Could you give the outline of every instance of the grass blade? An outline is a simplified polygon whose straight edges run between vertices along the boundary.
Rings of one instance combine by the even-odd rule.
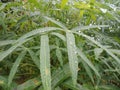
[[[58,61],[59,61],[61,66],[63,66],[63,64],[62,53],[60,49],[58,47],[56,50],[56,55],[58,59]]]
[[[70,79],[66,81],[61,84],[66,87],[67,87],[71,90],[89,90],[85,88],[84,88],[79,84],[77,83],[75,88],[74,84],[73,86],[71,82],[73,81]]]
[[[49,41],[48,35],[42,35],[41,38],[41,44],[40,49],[41,47],[40,52],[40,70],[41,74],[42,82],[44,89],[45,90],[51,90],[51,78],[50,65],[50,54]]]
[[[89,61],[91,60],[87,60],[89,59],[85,56],[87,55],[83,55],[85,54],[79,49],[77,49],[77,51],[78,55],[83,59],[81,60],[85,60],[84,61],[96,74],[96,75],[100,77],[100,76],[98,72],[91,62]]]
[[[92,76],[94,76],[91,70],[87,64],[82,60],[81,61],[88,75],[93,83],[94,85],[94,77]]]
[[[54,88],[60,85],[64,80],[68,79],[71,75],[69,65],[68,63],[64,65],[63,68],[59,69],[61,68],[59,68],[52,73],[52,90],[54,90]]]
[[[64,35],[57,33],[54,32],[52,33],[51,34],[56,36],[61,39],[61,40],[66,41],[66,39]]]
[[[40,28],[29,32],[18,39],[17,41],[21,41],[32,36],[39,34],[43,34],[43,33],[57,30],[61,30],[61,28],[51,27],[43,27],[45,28]]]
[[[112,52],[104,46],[100,44],[100,43],[96,41],[92,38],[89,36],[82,33],[74,32],[74,33],[84,37],[92,42],[104,50],[113,58],[119,63],[117,64],[120,64],[120,60],[117,56],[112,53],[114,52]]]
[[[67,27],[61,23],[53,19],[46,16],[43,17],[46,18],[48,20],[49,20],[63,29],[67,30]]]
[[[72,29],[73,31],[77,31],[89,29],[96,28],[109,27],[109,25],[93,25],[91,26],[78,26]]]
[[[32,90],[41,84],[41,82],[40,77],[36,77],[38,78],[34,78],[27,81],[22,84],[18,85],[16,89],[17,90]]]
[[[21,41],[17,43],[7,50],[2,52],[0,52],[0,61],[1,61],[11,53],[18,47],[24,43],[31,39],[31,38],[27,39]]]
[[[8,79],[8,87],[10,87],[12,81],[16,72],[19,65],[23,57],[25,56],[26,52],[27,51],[22,51],[16,60],[14,64],[11,69]]]
[[[66,32],[67,42],[68,55],[69,61],[70,69],[72,76],[73,83],[76,87],[77,80],[78,68],[78,59],[76,53],[76,48],[74,35],[70,32]]]
[[[28,51],[33,61],[38,68],[40,67],[40,63],[38,58],[34,52],[32,50],[28,49]]]
[[[5,41],[0,41],[0,46],[4,46],[9,44],[13,44],[13,42],[17,41],[15,40],[3,40]]]

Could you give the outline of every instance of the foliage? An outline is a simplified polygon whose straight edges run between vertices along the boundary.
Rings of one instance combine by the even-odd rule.
[[[17,1],[5,3],[0,3],[0,90],[102,90],[100,89],[109,90],[120,90],[120,37],[120,19],[120,1],[106,0],[63,0],[59,1],[51,0],[47,1],[43,0],[33,0]]]

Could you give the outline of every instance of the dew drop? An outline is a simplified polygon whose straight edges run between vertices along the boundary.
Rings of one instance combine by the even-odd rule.
[[[99,26],[98,29],[101,29]]]
[[[92,26],[92,24],[89,24],[89,26]]]
[[[108,12],[107,11],[107,9],[100,8],[100,10],[104,13]]]
[[[76,64],[79,62],[75,61],[75,65]]]

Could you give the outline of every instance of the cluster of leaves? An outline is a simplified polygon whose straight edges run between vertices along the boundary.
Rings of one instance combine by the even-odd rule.
[[[17,1],[13,2],[5,3],[0,3],[0,89],[3,90],[102,90],[100,89],[109,90],[120,90],[120,39],[119,35],[120,23],[120,1],[113,2],[113,0],[66,0],[53,0],[49,1],[41,0],[33,0]]]

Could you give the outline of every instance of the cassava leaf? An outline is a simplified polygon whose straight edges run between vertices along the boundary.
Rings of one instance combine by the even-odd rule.
[[[1,61],[11,53],[18,47],[24,43],[31,39],[30,37],[29,39],[27,39],[20,41],[19,42],[15,44],[7,50],[2,52],[0,52],[0,61]]]
[[[46,18],[48,20],[49,20],[63,29],[67,30],[67,27],[61,23],[53,19],[46,16],[43,17]]]
[[[28,49],[27,49],[33,61],[38,68],[40,67],[40,63],[38,58],[34,52],[32,50]]]
[[[77,50],[78,54],[87,65],[96,73],[96,75],[100,77],[99,73],[98,72],[94,66],[86,56],[79,48]]]
[[[40,54],[40,69],[42,82],[44,89],[45,90],[51,90],[51,77],[50,64],[50,54],[49,41],[48,35],[42,35],[41,38]]]
[[[78,59],[76,53],[77,55],[76,48],[75,39],[73,34],[70,32],[66,32],[67,44],[68,54],[69,64],[72,77],[73,83],[73,85],[77,86],[76,85],[77,81],[78,67]]]
[[[15,74],[17,71],[17,69],[21,61],[24,57],[26,53],[26,51],[22,51],[16,60],[11,69],[10,72],[8,79],[8,86],[9,88],[11,84]]]
[[[41,84],[41,82],[40,77],[35,77],[37,78],[30,79],[27,81],[17,86],[16,90],[32,90]]]

